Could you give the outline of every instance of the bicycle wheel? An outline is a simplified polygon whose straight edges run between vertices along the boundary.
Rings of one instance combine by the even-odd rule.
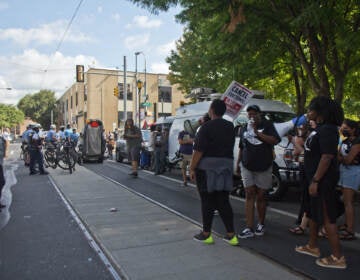
[[[30,163],[30,153],[27,149],[24,153],[24,161],[26,166],[28,166]]]
[[[55,169],[57,165],[56,160],[54,154],[54,152],[52,151],[48,151],[46,150],[44,154],[44,156],[45,162],[47,166],[52,168]]]

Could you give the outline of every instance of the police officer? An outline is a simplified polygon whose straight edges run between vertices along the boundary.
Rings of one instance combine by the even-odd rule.
[[[29,135],[30,143],[30,148],[29,146],[30,152],[30,175],[33,175],[37,173],[35,169],[35,165],[37,162],[39,169],[41,175],[46,175],[49,173],[48,172],[44,170],[43,160],[42,147],[42,140],[39,133],[40,129],[40,126],[41,125],[37,124],[33,126],[33,131],[34,132]]]
[[[51,126],[50,124],[50,129],[47,133],[46,137],[45,138],[46,143],[51,144],[55,146],[56,140],[57,142],[56,131],[56,125],[52,124]]]
[[[71,128],[71,125],[69,124],[68,123],[64,132],[64,135],[65,139],[70,140],[71,140],[71,136],[73,132]]]
[[[65,139],[65,133],[64,135],[65,126],[61,125],[63,126],[60,126],[60,129],[57,136],[58,140],[61,141]]]

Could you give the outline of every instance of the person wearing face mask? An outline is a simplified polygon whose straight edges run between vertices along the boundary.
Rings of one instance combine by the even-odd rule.
[[[274,149],[274,145],[278,144],[281,140],[272,122],[266,120],[261,118],[261,111],[258,105],[248,105],[247,112],[249,121],[247,126],[242,129],[240,133],[239,152],[237,163],[237,174],[241,170],[241,175],[245,189],[246,196],[245,201],[246,228],[240,233],[239,238],[251,238],[255,235],[260,236],[264,235],[265,231],[266,199],[265,195],[267,190],[271,187],[272,181],[272,168],[274,157],[273,153]],[[254,224],[255,200],[258,214],[258,223],[254,231]]]
[[[353,203],[355,192],[359,189],[360,183],[360,144],[359,127],[357,122],[349,119],[345,119],[341,127],[340,131],[345,138],[341,143],[338,154],[338,160],[340,164],[340,178],[338,184],[342,189],[343,199],[345,207],[345,224],[339,227],[340,233],[340,239],[347,240],[351,240],[355,239],[354,230],[354,208]]]

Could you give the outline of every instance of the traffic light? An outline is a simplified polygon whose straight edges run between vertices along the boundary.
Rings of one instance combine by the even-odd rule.
[[[84,66],[82,65],[76,65],[76,81],[79,82],[84,82]]]
[[[114,90],[114,96],[118,96],[117,97],[119,96],[119,91],[118,87],[115,87]]]

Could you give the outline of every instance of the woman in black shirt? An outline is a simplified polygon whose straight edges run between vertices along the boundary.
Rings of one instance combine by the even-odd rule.
[[[323,267],[343,269],[347,267],[345,259],[341,252],[340,243],[337,232],[336,219],[338,215],[337,210],[337,197],[336,190],[339,173],[337,159],[337,151],[339,135],[337,126],[340,126],[343,120],[343,112],[340,106],[334,101],[328,97],[320,96],[313,99],[309,106],[308,119],[316,121],[317,127],[310,134],[305,142],[304,149],[305,147],[304,162],[305,178],[308,182],[309,200],[307,212],[310,219],[309,225],[310,229],[310,234],[308,244],[296,247],[295,250],[300,253],[316,257],[320,257],[320,251],[317,244],[318,225],[324,224],[328,237],[332,253],[329,257],[316,259],[316,264]]]

